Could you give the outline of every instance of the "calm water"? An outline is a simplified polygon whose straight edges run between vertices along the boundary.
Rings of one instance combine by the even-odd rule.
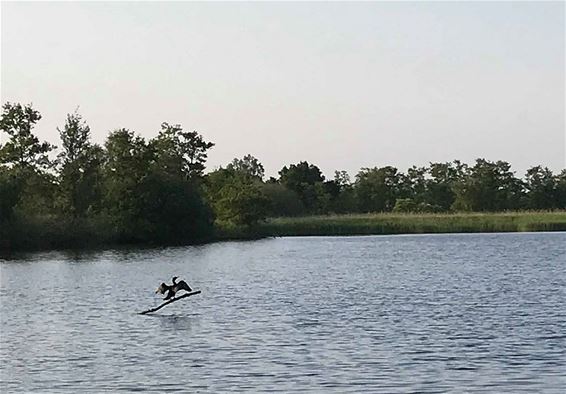
[[[566,390],[566,233],[481,234],[361,237],[288,238],[153,250],[99,252],[81,255],[57,252],[35,254],[0,263],[1,282],[0,305],[0,392],[154,391],[213,392],[243,391],[322,392],[531,392],[562,393]],[[203,293],[169,305],[152,316],[135,314],[160,303],[153,291],[159,283],[174,275],[179,275]]]

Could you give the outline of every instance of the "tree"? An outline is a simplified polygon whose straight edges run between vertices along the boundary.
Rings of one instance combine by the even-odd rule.
[[[302,161],[297,164],[291,164],[289,167],[285,166],[279,172],[281,183],[289,188],[298,192],[306,185],[313,185],[318,182],[322,182],[325,180],[320,170],[317,166],[310,164],[306,161]]]
[[[396,213],[409,213],[418,212],[418,206],[413,199],[409,198],[398,198],[394,206],[392,211]]]
[[[531,209],[551,209],[558,206],[557,195],[557,190],[556,179],[553,175],[551,170],[546,167],[536,166],[527,170],[525,180],[525,187],[527,191],[527,207]]]
[[[155,161],[153,151],[146,143],[144,139],[128,129],[119,129],[110,133],[105,143],[106,157],[103,168],[104,174],[104,208],[111,218],[119,232],[127,239],[135,234],[139,234],[147,229],[148,224],[142,214],[144,200],[140,193],[140,186],[142,182],[149,174],[150,163]]]
[[[268,182],[261,185],[260,186],[263,193],[267,198],[269,202],[268,216],[274,217],[291,216],[298,216],[305,213],[305,208],[297,193],[294,191],[289,189],[277,182]]]
[[[356,179],[355,190],[360,210],[366,212],[374,212],[391,211],[395,204],[398,194],[399,196],[400,177],[396,168],[389,166],[379,168],[362,168],[360,172],[356,175]]]
[[[266,217],[269,207],[269,201],[260,187],[261,183],[235,170],[222,168],[207,175],[206,183],[208,196],[216,217],[218,221],[234,225],[253,226]]]
[[[334,174],[334,181],[339,187],[341,192],[342,191],[352,186],[352,184],[351,179],[347,171],[343,170],[340,171],[336,170]]]
[[[399,174],[400,183],[399,186],[399,195],[414,201],[422,202],[426,198],[425,194],[427,189],[426,168],[413,166],[407,170],[407,174]]]
[[[264,168],[257,158],[253,157],[252,155],[248,154],[241,159],[235,158],[225,167],[229,170],[237,171],[251,178],[256,178],[262,180],[264,176]]]
[[[126,129],[119,129],[110,134],[105,144],[106,152],[106,159],[104,164],[105,192],[104,206],[122,241],[132,241],[177,243],[206,238],[212,231],[212,212],[203,199],[199,178],[204,166],[206,156],[205,151],[211,144],[203,142],[201,137],[192,133],[185,133],[177,126],[170,127],[164,122],[162,132],[153,140],[148,143],[141,137]]]
[[[33,128],[41,118],[40,113],[32,108],[31,105],[12,104],[8,102],[2,106],[3,111],[0,121],[0,132],[5,132],[9,137],[9,141],[0,147],[0,167],[4,167],[9,173],[10,195],[9,201],[18,201],[12,208],[28,214],[45,214],[50,212],[53,207],[55,184],[54,176],[46,171],[52,168],[53,163],[49,158],[49,153],[56,147],[46,142],[41,142],[32,132]]]
[[[61,137],[63,151],[58,155],[60,166],[60,194],[62,198],[63,209],[68,212],[74,217],[82,217],[99,202],[100,193],[101,168],[103,161],[103,151],[101,147],[90,142],[90,128],[82,119],[81,115],[76,112],[68,115],[63,129],[57,128]]]
[[[214,146],[214,143],[206,142],[202,136],[195,131],[190,132],[184,131],[180,125],[171,125],[165,122],[161,126],[161,130],[156,138],[150,143],[155,153],[155,164],[160,171],[174,175],[182,174],[188,179],[194,179],[202,177],[207,157],[207,151]]]
[[[566,209],[566,169],[564,169],[559,174],[555,176],[556,190],[556,204],[557,208],[562,209]]]
[[[510,164],[504,161],[491,162],[484,159],[477,159],[475,165],[469,169],[463,180],[455,185],[455,201],[453,205],[455,209],[471,211],[498,211],[516,209],[521,207],[524,194],[522,181],[516,178],[511,170]]]
[[[327,204],[329,198],[322,184],[325,179],[318,167],[307,162],[303,161],[292,165],[283,167],[279,172],[280,178],[280,183],[289,189],[295,191],[298,195],[308,212],[312,213],[321,212]]]
[[[143,178],[137,189],[140,201],[139,208],[139,214],[145,227],[142,231],[137,231],[139,237],[151,242],[170,243],[181,243],[205,239],[211,236],[213,227],[213,215],[211,210],[204,200],[198,185],[191,181],[167,174],[153,172]]]
[[[457,160],[452,162],[440,163],[430,163],[427,172],[430,177],[427,182],[427,184],[424,201],[429,204],[438,206],[441,211],[448,211],[454,203],[455,199],[455,185],[463,181],[465,175],[469,167]]]
[[[0,121],[0,131],[9,135],[9,141],[0,148],[0,164],[16,168],[20,170],[30,170],[38,172],[51,168],[52,162],[47,155],[56,147],[46,142],[40,142],[38,138],[32,133],[32,129],[41,118],[40,113],[32,108],[31,105],[12,104],[8,102],[2,106],[3,111]]]
[[[18,181],[13,171],[7,168],[0,167],[0,227],[8,222],[12,217],[14,212],[14,208],[18,202],[20,197],[22,183]]]
[[[335,172],[333,183],[338,187],[338,194],[333,196],[331,203],[331,211],[338,213],[348,213],[355,212],[357,209],[356,195],[349,174],[345,170]]]

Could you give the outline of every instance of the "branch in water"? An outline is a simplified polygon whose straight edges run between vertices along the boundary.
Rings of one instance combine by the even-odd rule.
[[[199,290],[184,294],[181,296],[173,298],[163,303],[157,307],[138,313],[144,315],[145,314],[155,312],[165,306],[169,304],[179,300],[193,295],[199,294],[202,292]]]

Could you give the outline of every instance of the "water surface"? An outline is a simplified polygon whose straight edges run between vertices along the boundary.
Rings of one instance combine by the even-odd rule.
[[[0,392],[170,391],[189,392],[403,392],[527,392],[564,393],[566,382],[566,233],[538,233],[534,234],[481,234],[394,236],[280,238],[249,242],[218,243],[204,246],[88,253],[54,252],[33,254],[0,261]],[[166,306],[155,314],[143,316],[136,314],[161,302],[153,292],[159,283],[174,275],[180,276],[203,293]]]

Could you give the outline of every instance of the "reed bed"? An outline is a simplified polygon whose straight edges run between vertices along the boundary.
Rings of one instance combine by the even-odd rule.
[[[290,218],[273,218],[268,220],[258,228],[258,232],[265,236],[351,235],[388,234],[456,233],[493,232],[565,231],[566,231],[566,211],[530,211],[527,212],[477,213],[423,214],[396,214],[390,213],[313,216]]]

